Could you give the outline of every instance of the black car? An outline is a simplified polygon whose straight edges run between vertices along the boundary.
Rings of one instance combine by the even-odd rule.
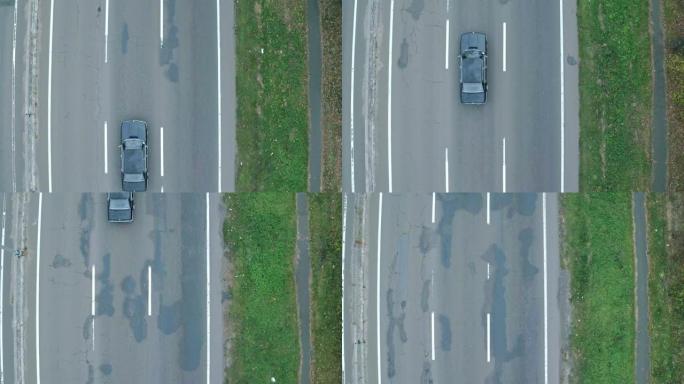
[[[121,161],[122,189],[127,192],[141,192],[146,191],[148,179],[147,160],[148,156],[147,141],[147,123],[139,120],[128,120],[121,123]]]
[[[485,34],[478,32],[468,32],[462,34],[460,40],[460,93],[461,103],[466,104],[485,104],[487,95],[487,43]]]
[[[133,221],[134,204],[133,193],[129,192],[113,192],[107,194],[107,218],[109,222],[124,223],[128,223]]]

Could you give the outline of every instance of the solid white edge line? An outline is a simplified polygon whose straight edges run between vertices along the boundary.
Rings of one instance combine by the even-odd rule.
[[[544,383],[548,384],[548,304],[547,267],[547,238],[546,215],[546,193],[542,193],[543,237],[543,264],[544,272],[543,270],[544,282]]]
[[[565,150],[564,141],[564,133],[565,131],[564,122],[564,62],[563,21],[563,0],[559,0],[560,6],[560,77],[560,104],[561,146],[561,184],[560,193],[565,192],[564,171],[564,154]]]
[[[435,210],[436,198],[436,194],[434,191],[432,194],[432,215],[431,219],[432,223],[435,223]]]
[[[487,280],[491,279],[490,278],[490,264],[491,263],[487,262]]]
[[[445,190],[448,194],[449,190],[449,171],[448,152],[448,148],[449,147],[445,148]]]
[[[105,63],[108,63],[108,22],[109,4],[109,0],[106,0],[105,11]]]
[[[108,175],[108,135],[107,122],[105,119],[104,124],[104,173]]]
[[[209,193],[206,193],[206,261],[205,259],[206,267],[206,279],[207,281],[206,286],[206,333],[207,331],[206,340],[207,340],[206,345],[206,383],[211,384],[211,373],[210,369],[211,361],[211,352],[210,347],[211,335],[210,320],[211,316],[210,311],[211,306],[210,289],[210,282],[211,284],[210,274],[210,216]]]
[[[5,235],[5,217],[6,219],[5,202],[6,194],[3,195],[2,229],[0,247],[0,384],[4,384],[4,346],[3,331],[4,327],[3,322],[4,314],[3,316],[4,302],[4,257]]]
[[[160,5],[160,46],[163,46],[163,25],[164,15],[163,0],[161,0],[159,1]]]
[[[162,125],[160,128],[160,171],[161,177],[164,177],[164,130]]]
[[[393,20],[394,0],[391,0],[390,17],[389,47],[388,64],[388,109],[387,113],[388,137],[388,178],[389,188],[388,192],[392,194],[392,139],[391,121],[392,105],[392,70],[393,62],[392,64]]]
[[[490,331],[490,314],[489,311],[486,315],[486,319],[487,325],[486,323],[487,331],[487,336],[486,334],[487,342],[487,362],[488,364],[491,360],[490,351],[491,340]]]
[[[380,281],[381,274],[380,270],[381,264],[381,235],[382,209],[383,195],[381,191],[379,195],[378,222],[377,247],[377,266],[376,289],[376,319],[377,351],[377,372],[378,384],[382,384],[381,353],[381,337],[380,314],[380,300],[381,296],[380,291],[381,286]]]
[[[504,137],[502,141],[503,149],[503,154],[502,159],[503,157],[502,164],[502,187],[503,193],[506,193],[506,138]]]
[[[12,89],[11,100],[11,150],[12,154],[11,161],[11,176],[12,192],[16,192],[16,165],[15,152],[16,148],[15,145],[16,117],[16,50],[18,10],[18,2],[14,1],[13,29],[12,48],[12,78],[11,85]]]
[[[435,339],[434,320],[434,316],[435,314],[433,310],[431,313],[431,358],[433,362],[435,359]]]
[[[40,310],[39,306],[40,288],[40,266],[41,244],[42,209],[42,192],[39,193],[38,216],[37,242],[36,245],[36,286],[35,309],[35,320],[36,324],[35,329],[35,337],[36,343],[35,347],[36,351],[36,383],[40,384]]]
[[[506,72],[506,22],[503,22],[503,72]]]
[[[96,274],[95,265],[93,264],[91,268],[91,316],[95,316],[96,303],[95,302],[95,292],[96,286],[95,288]]]
[[[490,192],[487,192],[486,195],[486,205],[487,209],[486,214],[486,219],[488,226],[490,223]]]
[[[152,287],[152,280],[151,269],[151,265],[148,265],[148,281],[147,310],[147,315],[151,317],[152,297],[151,299]]]
[[[352,32],[351,63],[350,105],[350,163],[351,192],[355,194],[354,156],[354,105],[355,61],[355,50],[357,11],[357,0],[354,0],[353,28]]]
[[[218,123],[218,192],[222,193],[222,129],[221,84],[221,40],[220,6],[220,0],[216,0],[217,20],[217,79],[218,83],[217,90],[217,94],[218,102],[217,107],[218,115],[217,113]]]
[[[342,342],[341,340],[342,352],[341,354],[342,358],[342,383],[346,383],[345,368],[345,304],[344,295],[345,286],[344,282],[345,274],[345,264],[346,230],[347,201],[347,195],[343,193],[342,195],[343,201],[342,233],[342,263],[341,272],[342,294],[341,303],[342,321],[341,334]]]
[[[447,17],[446,24],[446,29],[445,33],[446,35],[445,42],[446,40],[445,49],[445,69],[448,70],[449,64],[449,20]]]
[[[51,115],[52,105],[51,101],[52,77],[52,59],[53,35],[54,13],[54,0],[51,0],[50,11],[49,51],[48,70],[48,96],[47,107],[48,111],[47,113],[48,159],[48,192],[52,193],[52,174],[51,129]]]

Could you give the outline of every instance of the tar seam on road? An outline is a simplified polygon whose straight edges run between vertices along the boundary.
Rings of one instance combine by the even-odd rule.
[[[666,98],[666,78],[664,62],[664,42],[661,12],[661,0],[650,0],[651,12],[652,37],[653,83],[653,101],[652,108],[653,130],[652,140],[653,152],[653,182],[651,190],[655,192],[665,192],[667,183],[667,122],[666,113],[667,107]]]
[[[221,32],[220,13],[220,0],[216,0],[217,26],[217,100],[217,115],[218,121],[217,125],[218,135],[218,193],[222,192],[222,129],[222,120],[221,97],[221,41],[220,36]]]
[[[50,11],[49,51],[48,70],[48,105],[47,124],[48,146],[48,192],[52,193],[52,165],[51,154],[52,156],[51,147],[51,116],[52,104],[51,100],[52,78],[52,58],[53,36],[54,12],[54,0],[51,0]]]
[[[633,208],[635,263],[635,313],[636,321],[635,358],[636,362],[635,367],[635,376],[637,384],[644,384],[649,383],[650,365],[649,311],[648,288],[648,276],[649,270],[648,247],[646,237],[646,224],[645,201],[644,193],[641,192],[633,194]]]
[[[40,261],[42,216],[42,192],[39,193],[38,216],[37,242],[36,245],[36,286],[35,309],[35,324],[36,322],[35,330],[36,334],[35,338],[36,342],[36,383],[40,384],[40,313],[39,309],[40,283]]]
[[[380,291],[381,283],[380,285],[381,249],[381,235],[382,209],[383,195],[381,191],[379,194],[378,221],[377,250],[377,266],[376,289],[376,319],[377,351],[377,370],[378,384],[382,384],[381,354],[380,309],[380,299],[381,295]]]
[[[352,37],[351,60],[351,73],[350,96],[350,170],[351,188],[351,192],[355,194],[354,165],[354,93],[355,59],[355,49],[356,29],[357,7],[357,0],[354,0],[354,7]]]
[[[210,310],[211,306],[210,291],[210,222],[209,196],[208,192],[205,196],[206,204],[206,260],[205,258],[206,267],[206,326],[206,383],[211,384],[211,376],[210,372],[211,354],[210,344],[211,338],[210,329]]]
[[[342,292],[341,299],[341,315],[342,319],[341,326],[341,353],[342,383],[344,384],[346,380],[345,369],[345,304],[345,287],[344,283],[345,273],[345,258],[346,236],[346,227],[347,205],[347,196],[344,192],[342,195],[343,201],[342,235],[342,242],[341,249],[342,253],[341,278],[341,288]]]
[[[559,6],[560,12],[560,61],[560,104],[561,136],[561,184],[560,193],[564,192],[564,184],[565,186],[564,173],[565,147],[564,142],[565,128],[564,123],[565,121],[564,116],[565,112],[564,107],[564,58],[563,25],[563,0],[559,0],[560,8]]]
[[[16,152],[15,141],[16,119],[16,109],[15,105],[16,95],[16,47],[18,10],[17,9],[17,1],[14,1],[13,39],[12,58],[12,82],[11,86],[12,88],[11,92],[12,94],[11,98],[12,102],[11,121],[11,146],[12,150],[11,165],[11,176],[12,192],[16,192],[16,158],[15,160]]]
[[[544,383],[548,384],[548,295],[547,272],[547,237],[546,214],[546,193],[542,193],[542,198],[542,227],[543,233],[543,269],[544,287],[543,291],[544,295]]]
[[[2,215],[2,223],[0,247],[0,384],[4,384],[4,351],[3,326],[4,294],[4,254],[5,238],[6,200],[6,194],[3,194]]]
[[[388,113],[387,117],[388,133],[388,177],[389,187],[388,192],[392,194],[392,135],[391,124],[392,102],[392,96],[391,92],[392,86],[392,69],[393,65],[392,58],[392,50],[393,20],[394,0],[391,0],[390,13],[390,22],[389,41],[388,70]]]
[[[106,0],[105,11],[105,63],[108,63],[108,24],[109,4],[109,0]]]
[[[104,121],[104,173],[108,175],[108,140],[107,131],[108,133],[107,126],[107,121]]]
[[[309,79],[308,83],[309,89],[308,95],[309,111],[309,179],[309,192],[320,192],[321,184],[321,160],[322,154],[321,137],[322,135],[321,124],[321,51],[320,16],[318,4],[320,0],[308,0],[308,9],[307,13],[308,25],[308,69]]]

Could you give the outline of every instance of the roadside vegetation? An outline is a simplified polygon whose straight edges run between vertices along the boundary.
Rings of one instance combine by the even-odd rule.
[[[651,98],[651,65],[649,23],[649,1],[626,2],[622,0],[606,0],[602,1],[578,0],[578,25],[580,56],[579,86],[580,90],[580,191],[642,191],[649,190],[651,175],[651,138],[650,134]]]
[[[322,106],[323,110],[322,119],[322,153],[323,183],[321,191],[326,192],[341,192],[342,142],[342,31],[341,25],[342,21],[342,2],[338,0],[319,0],[321,21],[322,57]]]
[[[341,272],[341,249],[342,217],[341,194],[337,193],[332,194],[309,194],[310,251],[312,278],[311,282],[312,312],[312,340],[313,346],[311,383],[334,384],[339,383],[342,377],[341,364],[342,357],[341,352],[341,305],[342,295]]]
[[[252,191],[284,191],[295,192],[307,190],[308,174],[308,124],[306,38],[305,2],[292,0],[241,0],[235,2],[236,36],[236,72],[237,118],[236,129],[237,151],[236,163],[237,171],[236,189],[241,192]]]
[[[668,167],[669,179],[668,191],[684,192],[684,151],[681,150],[684,146],[684,3],[680,0],[664,0],[665,35],[666,39],[665,45],[666,53],[665,63],[666,67],[666,72],[668,112],[668,141],[669,147],[668,151],[669,163]]]
[[[649,275],[650,334],[651,340],[651,383],[684,383],[684,310],[684,265],[683,261],[684,249],[684,195],[680,194],[665,195],[652,193],[647,196],[648,219]]]
[[[224,236],[232,267],[230,286],[231,301],[228,320],[231,324],[230,350],[230,365],[226,370],[226,383],[270,383],[272,376],[279,383],[297,383],[300,357],[294,278],[293,256],[295,251],[296,233],[295,199],[293,194],[275,193],[241,193],[225,195],[224,199],[228,210],[228,217],[224,225]]]
[[[634,382],[635,325],[634,312],[634,266],[631,193],[601,193],[597,194],[566,194],[561,196],[563,228],[562,257],[564,265],[569,268],[571,275],[571,294],[572,316],[570,338],[573,368],[570,382],[585,383],[627,383]]]

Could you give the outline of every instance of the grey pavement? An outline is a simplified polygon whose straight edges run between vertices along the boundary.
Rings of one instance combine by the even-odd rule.
[[[344,90],[344,191],[352,191],[351,171],[352,156],[354,165],[354,192],[375,191],[405,192],[460,191],[504,191],[504,137],[506,141],[506,192],[561,191],[561,133],[560,14],[559,3],[481,2],[473,0],[454,2],[428,2],[409,0],[395,0],[390,42],[390,1],[360,0],[345,4],[344,12]],[[467,31],[482,31],[488,35],[489,69],[489,92],[487,104],[483,106],[463,106],[459,101],[458,41],[460,34]],[[565,115],[564,191],[577,190],[578,170],[576,56],[576,30],[573,23],[574,13],[567,13],[571,5],[564,4],[564,67],[567,72],[564,89]],[[503,72],[503,22],[506,22],[506,72]],[[357,7],[356,22],[356,39],[353,39],[354,3]],[[390,68],[392,73],[390,94],[388,77]],[[391,124],[387,117],[391,101]],[[352,63],[352,44],[356,48]],[[351,69],[354,65],[353,91]],[[449,24],[447,46],[447,19]]]
[[[381,237],[377,234],[380,195],[372,194],[366,211],[368,236],[347,241],[346,245],[362,243],[366,249],[368,266],[366,279],[359,280],[347,272],[345,282],[345,298],[362,283],[367,285],[367,302],[357,304],[345,312],[365,311],[368,320],[365,344],[367,359],[355,362],[345,353],[347,383],[453,382],[454,377],[464,382],[511,383],[553,383],[559,380],[561,338],[560,279],[557,206],[556,195],[546,195],[546,298],[545,291],[543,235],[543,194],[491,194],[490,199],[490,225],[486,218],[486,194],[436,194],[435,223],[432,222],[432,195],[382,194]],[[345,350],[356,350],[360,341],[345,335]],[[349,373],[360,368],[368,371],[364,378]],[[345,322],[345,330],[354,329],[351,319]],[[348,221],[347,236],[353,235]],[[345,250],[348,256],[353,256],[351,250]],[[353,299],[345,299],[349,305]]]
[[[106,223],[104,194],[52,194],[42,196],[42,219],[39,227],[34,216],[31,221],[41,230],[40,263],[37,267],[35,240],[28,251],[26,276],[30,276],[26,291],[28,314],[24,371],[28,382],[35,382],[39,371],[42,383],[89,382],[115,383],[120,382],[194,383],[207,382],[207,371],[211,369],[211,382],[223,382],[223,361],[221,261],[223,252],[221,234],[223,209],[217,195],[191,194],[137,194],[135,223],[121,225]],[[207,197],[210,211],[209,255],[206,246],[206,225]],[[210,313],[207,313],[207,273],[211,276]],[[148,317],[148,266],[151,273],[151,298]],[[37,304],[34,271],[40,274]],[[39,311],[39,332],[35,333],[35,310]],[[207,349],[207,325],[211,331],[211,350]],[[31,204],[37,205],[38,195],[33,193]],[[35,227],[28,238],[36,239]],[[211,269],[207,269],[207,256],[211,259]],[[94,265],[95,269],[95,285],[91,279]],[[211,368],[206,359],[209,352]],[[90,314],[94,303],[95,315]]]
[[[635,277],[636,283],[635,295],[636,327],[635,382],[639,384],[645,384],[649,382],[651,369],[650,364],[650,360],[649,311],[649,296],[648,292],[649,272],[649,261],[647,249],[647,231],[644,193],[633,193],[633,202],[634,240],[636,276]]]
[[[102,192],[120,189],[119,137],[121,120],[134,118],[149,122],[150,173],[150,190],[172,192],[201,192],[230,191],[234,189],[234,165],[235,153],[234,134],[235,114],[233,10],[228,4],[221,7],[221,104],[219,110],[217,8],[216,2],[205,0],[198,2],[163,0],[163,27],[160,31],[160,2],[104,2],[89,3],[78,0],[55,1],[52,40],[52,81],[50,93],[48,77],[50,57],[49,42],[50,2],[41,2],[42,30],[40,52],[40,130],[38,148],[39,189],[43,191],[68,192]],[[48,135],[48,98],[51,102],[50,135]],[[219,187],[219,156],[221,167],[221,179]],[[221,119],[221,132],[219,141],[219,115]],[[162,126],[163,130],[163,166],[162,161]]]

